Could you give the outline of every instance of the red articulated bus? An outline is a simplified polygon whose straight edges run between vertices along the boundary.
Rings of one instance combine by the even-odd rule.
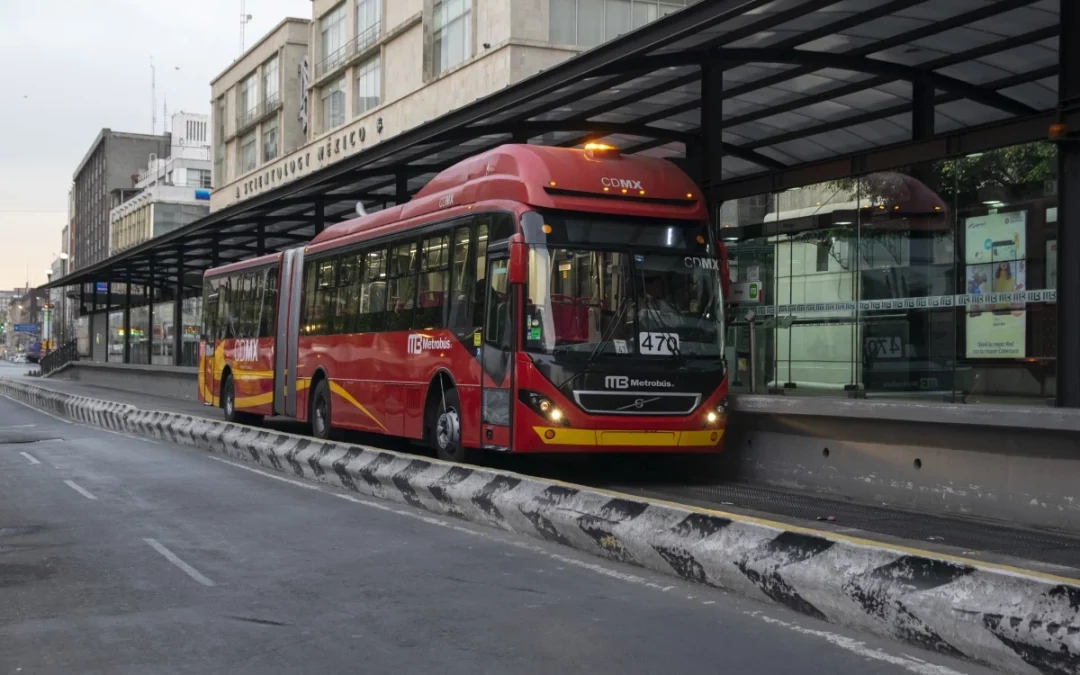
[[[622,155],[613,147],[589,144],[584,150],[509,144],[467,159],[437,175],[410,202],[331,226],[303,247],[207,271],[204,280],[204,321],[199,388],[204,404],[223,407],[227,420],[254,421],[263,416],[288,416],[310,423],[314,435],[323,439],[344,428],[423,440],[443,459],[474,462],[484,450],[508,452],[718,452],[726,423],[723,302],[716,244],[698,188],[681,170],[665,160]]]

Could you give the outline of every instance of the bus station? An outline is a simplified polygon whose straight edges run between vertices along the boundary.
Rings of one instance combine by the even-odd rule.
[[[1080,44],[1062,38],[1080,34],[1080,6],[1068,0],[968,0],[950,3],[795,0],[705,0],[417,126],[380,138],[381,128],[333,133],[213,196],[219,206],[204,218],[55,281],[79,306],[90,354],[68,349],[44,367],[60,378],[82,379],[137,391],[159,387],[165,375],[196,398],[205,271],[303,246],[342,221],[407,203],[440,172],[506,143],[579,148],[589,142],[617,148],[621,155],[668,159],[692,178],[726,252],[730,285],[723,355],[733,414],[724,445],[729,475],[743,481],[945,513],[972,513],[1022,524],[1078,529],[1073,501],[1080,422],[1080,274],[1080,233]]]

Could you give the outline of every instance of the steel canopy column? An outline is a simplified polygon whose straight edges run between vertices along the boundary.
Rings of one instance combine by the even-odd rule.
[[[265,245],[265,223],[261,221],[257,225],[256,254],[258,256],[262,256],[266,254]]]
[[[156,280],[155,276],[156,272],[154,258],[151,256],[149,260],[149,282],[146,293],[148,314],[148,322],[146,326],[147,364],[152,364],[153,346],[153,309],[156,284]]]
[[[408,183],[407,176],[403,173],[399,173],[395,175],[395,198],[396,204],[401,204],[406,202],[409,200],[408,189]]]
[[[314,218],[315,230],[316,235],[322,232],[325,226],[325,221],[324,202],[321,198],[316,200],[315,205],[315,214]]]
[[[1080,256],[1080,139],[1058,143],[1058,182],[1057,323],[1058,327],[1057,354],[1057,377],[1056,406],[1080,408],[1080,330],[1080,265],[1076,264]],[[1060,0],[1061,36],[1059,47],[1059,112],[1063,115],[1080,109],[1080,41],[1074,38],[1080,34],[1080,4],[1073,0]],[[1075,139],[1080,129],[1068,129]],[[1074,35],[1073,39],[1065,40],[1067,35]]]
[[[182,340],[183,334],[183,326],[182,299],[184,287],[184,261],[183,252],[179,251],[177,259],[177,275],[174,293],[173,321],[174,331],[173,339],[174,365],[178,366],[182,365],[182,358],[181,351],[183,344]]]
[[[123,329],[124,333],[123,344],[123,363],[130,363],[130,338],[131,326],[130,319],[132,278],[130,269],[126,270],[125,289],[125,295],[123,315]]]
[[[701,147],[698,159],[699,172],[697,177],[704,196],[709,215],[714,223],[718,222],[721,203],[719,196],[719,185],[722,179],[722,163],[723,155],[722,138],[723,122],[722,118],[723,100],[723,65],[718,55],[711,53],[706,56],[701,65]]]

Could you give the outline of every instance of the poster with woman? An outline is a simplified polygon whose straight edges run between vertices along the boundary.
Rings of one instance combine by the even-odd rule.
[[[966,354],[968,358],[1020,358],[1026,355],[1026,312],[1024,302],[1001,301],[997,294],[1012,293],[1026,290],[1026,214],[1022,211],[1005,213],[995,213],[965,219],[966,292],[970,295],[988,295],[996,301],[988,303],[969,304],[966,325]]]

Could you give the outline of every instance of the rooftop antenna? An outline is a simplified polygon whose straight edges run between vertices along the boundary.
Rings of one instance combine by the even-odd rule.
[[[246,24],[252,20],[252,15],[246,13],[246,0],[240,0],[240,34],[239,43],[241,56],[245,50],[245,30]]]
[[[151,133],[152,135],[156,134],[156,72],[152,55],[150,59],[152,100],[152,122]]]

